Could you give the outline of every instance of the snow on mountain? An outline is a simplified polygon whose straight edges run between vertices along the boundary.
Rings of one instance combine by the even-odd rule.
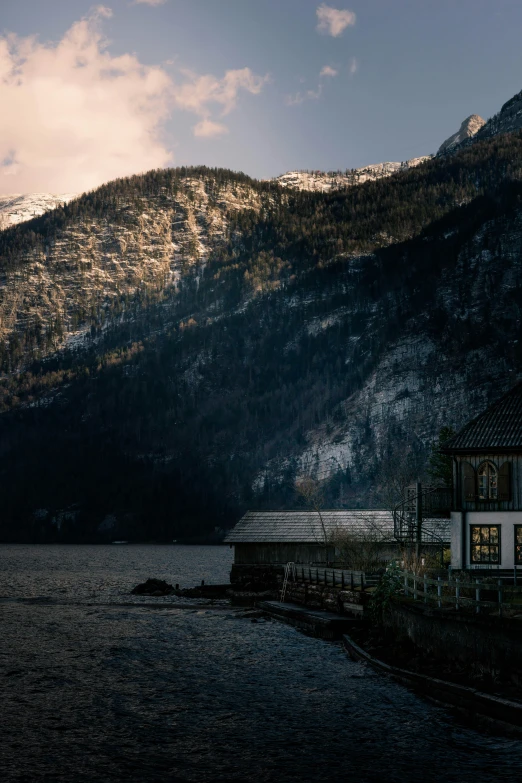
[[[300,171],[290,171],[273,179],[274,181],[285,187],[302,190],[324,192],[356,186],[368,181],[373,181],[388,177],[398,172],[415,167],[432,158],[432,155],[414,158],[404,162],[384,162],[342,172]]]
[[[472,138],[486,123],[484,119],[478,115],[474,114],[464,120],[461,125],[459,130],[443,142],[438,151],[438,155],[456,146],[467,139]]]
[[[72,200],[78,195],[69,193],[63,194],[37,193],[19,194],[0,195],[0,230],[19,223],[29,220]]]

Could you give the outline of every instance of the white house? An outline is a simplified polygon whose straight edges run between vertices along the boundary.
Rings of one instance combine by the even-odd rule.
[[[451,559],[453,569],[512,569],[516,566],[522,566],[522,383],[516,386],[444,444],[444,452],[454,458],[454,492],[451,519]]]

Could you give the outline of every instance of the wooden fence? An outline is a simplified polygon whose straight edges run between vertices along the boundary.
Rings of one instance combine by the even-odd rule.
[[[496,609],[501,617],[503,608],[518,609],[522,612],[522,586],[504,584],[502,579],[494,580],[481,580],[475,577],[470,580],[463,580],[458,577],[445,579],[440,577],[432,578],[406,571],[402,571],[404,595],[428,604],[430,603],[441,608],[445,606],[455,606],[456,610],[473,608],[476,614],[480,613],[482,608]]]
[[[357,589],[364,591],[366,588],[374,586],[379,582],[380,576],[369,576],[362,571],[358,571],[333,568],[324,568],[309,566],[302,566],[296,564],[291,577],[292,581],[297,581],[352,590]]]

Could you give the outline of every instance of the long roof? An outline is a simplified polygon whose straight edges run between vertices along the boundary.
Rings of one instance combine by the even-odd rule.
[[[467,424],[454,436],[444,443],[443,450],[450,453],[462,451],[515,450],[522,450],[522,384],[521,382],[496,402],[491,405],[480,415]]]
[[[287,542],[324,544],[324,534],[318,512],[310,511],[248,511],[245,515],[227,535],[225,539],[225,543],[285,543]],[[374,536],[380,541],[394,541],[394,530],[393,517],[389,511],[375,510],[361,510],[325,510],[320,512],[328,538],[335,537],[336,533],[349,532],[358,537]]]

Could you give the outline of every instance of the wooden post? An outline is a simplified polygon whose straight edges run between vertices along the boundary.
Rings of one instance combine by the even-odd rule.
[[[302,566],[302,580],[304,583],[304,566]]]
[[[335,587],[335,571],[336,570],[332,569],[332,586]]]
[[[353,571],[350,571],[350,588],[352,592],[354,589],[354,578]]]
[[[441,579],[440,575],[437,577],[438,581],[437,588],[438,604],[438,608],[440,609],[442,605],[442,590]]]
[[[460,589],[460,582],[459,578],[456,578],[455,583],[455,591],[456,607],[457,611],[459,609]]]
[[[408,576],[407,572],[405,572],[404,577],[404,592],[407,597],[409,595],[408,580]]]
[[[414,573],[413,580],[413,594],[414,600],[417,600],[418,596],[417,589],[417,577]]]
[[[475,598],[476,602],[476,614],[480,613],[480,583],[477,577],[476,582]]]
[[[420,558],[422,537],[422,484],[417,481],[416,488],[416,556],[417,562]]]
[[[424,575],[424,581],[423,585],[424,589],[424,603],[427,603],[428,599],[427,591],[427,587],[428,587],[426,579],[426,575]]]
[[[344,570],[342,570],[341,575],[341,586],[343,590],[345,587],[345,583]]]
[[[361,592],[364,592],[365,588],[364,579],[364,572],[361,572]]]

